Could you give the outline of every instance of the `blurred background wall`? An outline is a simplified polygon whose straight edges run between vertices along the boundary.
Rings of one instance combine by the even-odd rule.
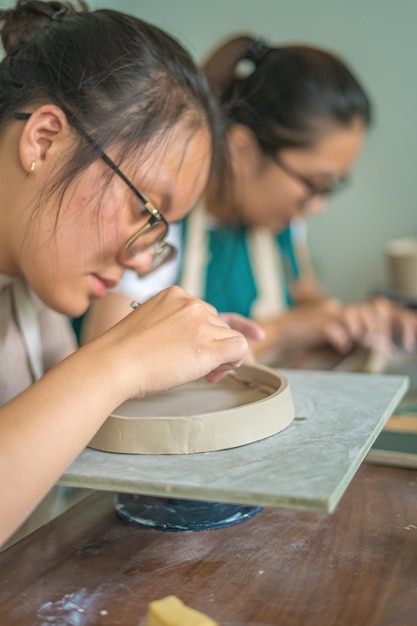
[[[325,214],[312,218],[309,222],[310,245],[317,272],[326,288],[333,294],[348,302],[363,298],[375,289],[386,285],[384,246],[390,238],[417,234],[417,0],[263,0],[125,0],[96,0],[88,2],[91,8],[112,8],[136,15],[169,31],[187,47],[198,61],[220,40],[233,33],[248,32],[261,36],[273,44],[305,43],[324,47],[340,55],[356,73],[370,94],[375,108],[375,121],[364,150],[354,170],[351,187],[332,200]]]

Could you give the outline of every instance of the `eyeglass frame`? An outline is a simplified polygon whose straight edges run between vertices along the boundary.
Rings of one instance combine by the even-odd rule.
[[[162,222],[165,226],[165,231],[163,237],[154,242],[149,248],[150,250],[154,246],[158,245],[168,247],[171,252],[164,259],[161,264],[150,270],[149,272],[140,275],[143,276],[162,266],[165,261],[170,259],[177,254],[177,249],[166,240],[169,229],[169,224],[160,211],[149,202],[146,198],[133,184],[101,147],[84,129],[73,117],[70,122],[83,138],[86,139],[102,159],[129,188],[141,202],[144,208],[150,215],[149,220],[125,242],[124,247],[127,257],[129,248],[144,232],[146,232],[156,224]],[[23,112],[15,112],[13,115],[16,120],[26,121],[31,117],[31,113]],[[160,253],[161,246],[158,251]],[[132,258],[138,255],[134,255]]]
[[[278,156],[274,156],[273,159],[281,169],[291,177],[305,186],[308,191],[308,197],[312,198],[316,196],[329,196],[341,190],[348,184],[350,180],[348,176],[346,176],[339,178],[335,177],[333,185],[327,188],[322,188],[308,180],[308,179],[281,160]]]

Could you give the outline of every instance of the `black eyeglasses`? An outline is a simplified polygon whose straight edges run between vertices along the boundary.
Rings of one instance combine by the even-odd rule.
[[[128,259],[135,259],[140,257],[145,253],[152,251],[152,256],[150,266],[148,270],[142,272],[138,272],[138,276],[143,277],[154,271],[168,261],[176,257],[178,251],[171,244],[166,241],[169,227],[168,223],[164,217],[145,197],[133,184],[118,167],[114,162],[84,129],[77,120],[71,118],[70,122],[81,136],[88,141],[97,153],[104,161],[123,181],[131,190],[140,201],[143,207],[142,213],[146,212],[150,214],[149,220],[124,243],[124,250]],[[27,121],[30,117],[32,113],[20,112],[15,112],[13,117],[17,120]]]
[[[328,183],[323,185],[316,185],[282,161],[278,156],[273,156],[274,160],[284,172],[285,172],[291,177],[299,182],[307,189],[309,198],[317,196],[329,196],[345,188],[349,182],[349,178],[347,177],[328,176]]]

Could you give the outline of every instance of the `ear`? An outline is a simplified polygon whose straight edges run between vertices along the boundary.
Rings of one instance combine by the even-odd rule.
[[[246,126],[243,124],[232,124],[232,125],[227,132],[227,135],[231,149],[235,148],[234,149],[238,151],[253,150],[255,146],[257,147],[258,143],[255,135],[248,126]]]
[[[63,141],[69,139],[70,128],[65,113],[58,107],[51,104],[47,104],[39,107],[32,112],[30,117],[25,124],[19,142],[19,154],[22,166],[27,173],[38,170],[45,164],[49,157],[54,156],[56,159],[62,150]]]
[[[259,167],[259,163],[262,156],[262,152],[255,135],[249,127],[241,124],[233,124],[228,131],[228,142],[233,164],[235,168],[239,169],[243,166],[251,168],[255,168]]]

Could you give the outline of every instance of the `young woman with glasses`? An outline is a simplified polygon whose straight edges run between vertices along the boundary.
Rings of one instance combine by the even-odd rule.
[[[245,337],[220,318],[213,307],[173,286],[135,310],[101,338],[74,352],[75,342],[67,317],[83,314],[92,298],[99,298],[118,283],[124,270],[147,271],[175,253],[166,241],[168,222],[181,220],[200,196],[210,172],[223,167],[221,121],[203,77],[183,48],[163,31],[132,17],[110,10],[89,12],[83,3],[19,1],[13,9],[0,11],[3,44],[6,54],[0,66],[0,463],[2,513],[0,523],[1,544],[32,511],[117,405],[130,397],[155,393],[204,376],[213,381],[240,363],[248,351]],[[258,332],[255,324],[247,322],[248,332]],[[173,359],[182,367],[172,367]]]
[[[191,293],[201,296],[221,311],[233,310],[261,321],[265,332],[265,339],[252,345],[255,353],[262,358],[277,362],[278,356],[330,344],[343,354],[357,344],[388,352],[396,335],[407,349],[414,349],[417,330],[416,316],[382,299],[345,307],[340,302],[326,296],[314,277],[305,240],[305,218],[326,208],[328,196],[347,184],[350,171],[360,151],[371,117],[371,107],[366,93],[353,74],[337,56],[321,49],[304,46],[271,47],[251,36],[236,36],[217,48],[203,66],[209,82],[221,105],[227,125],[227,139],[231,160],[225,187],[215,173],[211,176],[204,198],[183,223],[182,261],[176,269],[177,281]],[[102,331],[126,312],[126,296],[141,297],[148,285],[127,271],[118,289],[101,302],[94,303],[85,326],[86,339]]]

